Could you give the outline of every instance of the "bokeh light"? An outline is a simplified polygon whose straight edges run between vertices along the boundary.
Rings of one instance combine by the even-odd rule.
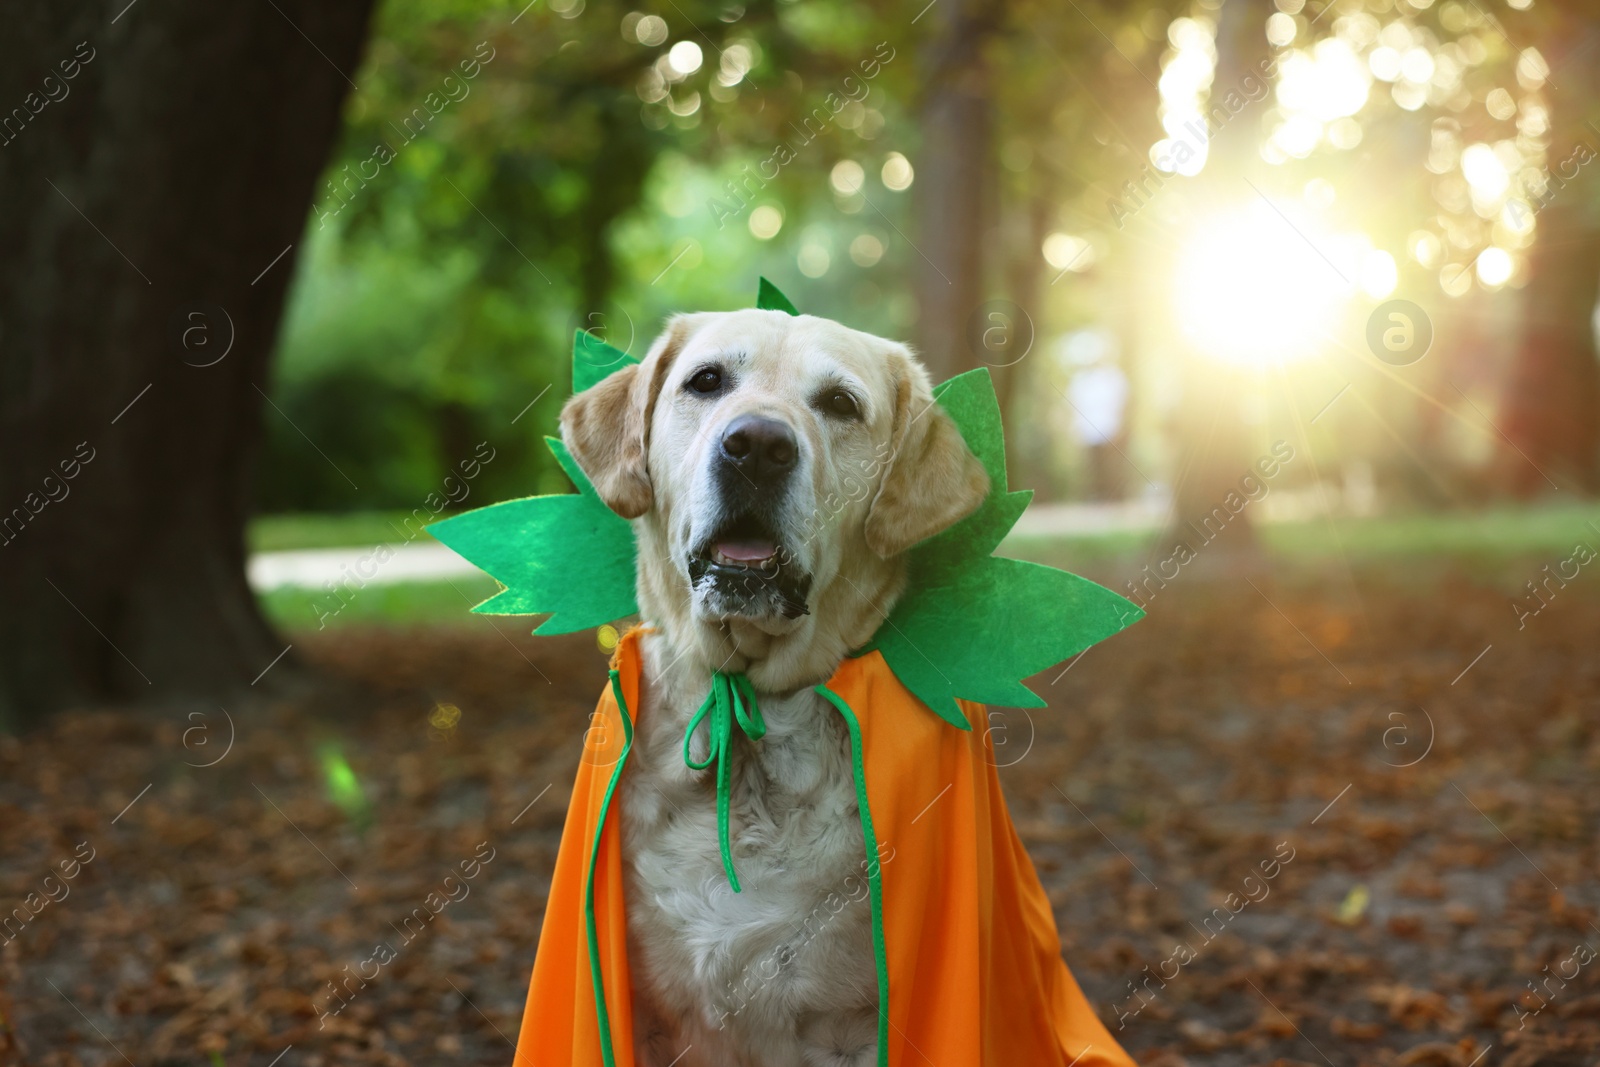
[[[747,224],[751,233],[760,240],[768,240],[776,236],[783,226],[783,214],[777,207],[770,205],[759,205],[751,211]]]
[[[699,45],[691,41],[684,40],[675,43],[668,53],[668,61],[674,70],[681,75],[691,74],[699,70],[703,62],[703,52]]]
[[[838,162],[831,170],[829,180],[833,191],[840,196],[849,196],[860,192],[866,179],[863,167],[856,161],[847,159]]]
[[[1056,270],[1071,270],[1079,273],[1092,265],[1094,257],[1091,243],[1084,237],[1058,232],[1049,235],[1043,242],[1042,253],[1046,261]]]
[[[880,261],[885,251],[884,243],[875,235],[868,233],[863,233],[854,238],[849,247],[849,253],[853,262],[862,267],[871,267]]]
[[[1158,171],[1193,177],[1203,171],[1209,152],[1210,134],[1205,108],[1216,67],[1215,23],[1204,17],[1174,19],[1167,31],[1172,50],[1167,53],[1158,85],[1160,97],[1157,115],[1167,135],[1150,147],[1149,158]]]
[[[801,273],[810,278],[820,278],[828,272],[831,260],[828,248],[812,236],[806,239],[799,250],[796,262]]]
[[[881,180],[888,189],[895,191],[902,191],[910,187],[914,178],[913,168],[907,157],[898,152],[889,152],[881,169]]]
[[[658,46],[666,41],[668,34],[668,28],[666,22],[661,17],[654,15],[642,15],[633,24],[633,36],[640,44],[648,46]]]

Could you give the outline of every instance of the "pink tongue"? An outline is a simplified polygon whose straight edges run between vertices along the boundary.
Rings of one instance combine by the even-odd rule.
[[[736,541],[720,542],[716,544],[716,550],[726,558],[742,562],[758,562],[773,556],[777,547],[770,541]]]

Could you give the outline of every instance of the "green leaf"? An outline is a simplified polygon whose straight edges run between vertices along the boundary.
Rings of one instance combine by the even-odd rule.
[[[636,548],[631,525],[602,503],[591,483],[558,438],[546,437],[547,446],[578,489],[577,493],[544,495],[508,501],[477,509],[426,527],[430,534],[506,586],[501,592],[473,608],[476,613],[514,615],[553,613],[533,633],[546,635],[569,633],[610,622],[637,612],[635,577]]]
[[[1008,490],[999,406],[986,368],[952,377],[934,392],[990,475],[991,493],[975,514],[911,550],[908,590],[862,652],[879,650],[898,679],[941,718],[963,729],[971,728],[954,700],[1035,708],[1045,703],[1020,681],[1086,649],[1140,619],[1144,613],[1126,599],[1086,579],[1052,567],[991,555],[1027,505],[1032,493]]]
[[[1032,490],[1008,491],[1003,430],[998,403],[987,369],[978,369],[955,376],[935,388],[934,396],[956,424],[968,445],[988,473],[992,491],[976,513],[916,548],[914,557],[926,568],[942,565],[961,567],[974,555],[986,556],[998,546],[1032,500]]]
[[[783,293],[765,277],[760,277],[759,282],[757,305],[758,309],[783,311],[792,316],[796,316],[800,313]]]
[[[638,364],[639,360],[612,346],[584,330],[580,329],[575,332],[572,355],[573,393],[579,393],[589,388],[623,367]]]

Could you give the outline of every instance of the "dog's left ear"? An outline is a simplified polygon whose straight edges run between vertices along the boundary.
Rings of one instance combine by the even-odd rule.
[[[885,560],[944,530],[974,512],[986,498],[990,484],[986,470],[969,449],[954,422],[934,399],[926,371],[902,347],[894,351],[896,394],[888,467],[864,525],[868,548]]]
[[[647,465],[651,413],[667,373],[694,326],[691,315],[674,317],[641,363],[622,368],[567,401],[560,415],[563,442],[595,487],[596,493],[610,509],[625,519],[639,518],[653,506],[653,492]]]

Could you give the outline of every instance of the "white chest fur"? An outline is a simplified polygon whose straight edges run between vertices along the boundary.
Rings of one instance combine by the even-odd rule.
[[[634,980],[636,1042],[641,1067],[863,1067],[875,1063],[878,993],[873,959],[866,861],[847,732],[836,710],[809,689],[760,699],[768,733],[753,743],[735,727],[731,761],[730,838],[742,892],[734,894],[723,868],[718,842],[714,770],[692,771],[683,762],[683,730],[694,706],[679,706],[668,693],[647,694],[621,790],[630,950]],[[705,757],[707,727],[703,723],[690,750],[698,762]]]

